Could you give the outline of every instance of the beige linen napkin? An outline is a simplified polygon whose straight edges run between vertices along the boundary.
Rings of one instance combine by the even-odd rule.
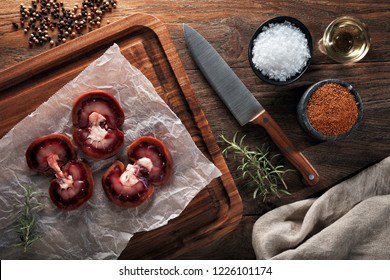
[[[253,228],[252,243],[257,259],[390,259],[390,156],[379,163],[368,168],[357,175],[333,187],[320,197],[316,199],[309,199],[282,206],[267,213],[257,220]]]

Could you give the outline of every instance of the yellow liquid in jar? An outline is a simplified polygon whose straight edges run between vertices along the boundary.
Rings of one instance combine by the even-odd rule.
[[[323,46],[327,55],[336,61],[343,63],[356,62],[365,56],[370,46],[370,37],[366,26],[362,23],[353,19],[349,19],[348,17],[344,17],[344,19],[333,22],[326,30],[323,39]]]

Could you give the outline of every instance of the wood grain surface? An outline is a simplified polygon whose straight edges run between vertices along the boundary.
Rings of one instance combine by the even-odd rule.
[[[158,19],[148,14],[136,13],[74,40],[19,63],[0,72],[0,96],[7,97],[0,100],[0,111],[2,122],[0,128],[0,135],[3,135],[20,120],[25,117],[55,93],[57,89],[62,88],[114,43],[118,45],[123,56],[146,76],[153,85],[159,95],[180,119],[190,134],[197,147],[215,164],[222,174],[219,178],[212,180],[189,204],[179,217],[169,221],[167,225],[151,231],[137,233],[119,257],[129,259],[147,259],[172,258],[188,251],[192,248],[203,245],[233,230],[240,221],[242,214],[242,203],[234,182],[223,157],[197,100],[165,25]],[[193,182],[189,181],[189,188]]]
[[[102,25],[107,19],[114,22],[135,13],[143,12],[157,17],[166,24],[174,45],[189,78],[194,93],[213,133],[216,137],[223,132],[228,137],[232,137],[237,130],[246,137],[247,144],[254,146],[269,144],[276,153],[276,148],[263,128],[250,124],[241,128],[207,83],[193,61],[183,38],[182,23],[188,24],[204,36],[216,49],[275,120],[294,144],[306,157],[320,175],[320,183],[315,187],[308,187],[303,184],[298,173],[289,173],[286,178],[291,195],[263,202],[252,198],[252,190],[243,188],[245,181],[240,178],[240,172],[236,171],[238,164],[233,158],[227,158],[227,163],[242,198],[244,215],[236,230],[214,241],[208,246],[202,246],[175,257],[186,259],[251,259],[255,258],[251,243],[252,225],[262,215],[278,206],[310,197],[317,197],[335,184],[352,176],[367,167],[390,155],[390,121],[389,117],[390,99],[389,93],[390,79],[390,2],[386,0],[378,1],[367,0],[325,1],[294,0],[282,1],[182,0],[119,1],[117,9],[106,15]],[[342,15],[353,15],[363,20],[368,26],[372,40],[371,49],[363,60],[350,66],[336,63],[321,53],[315,45],[312,62],[307,72],[297,81],[290,85],[281,87],[270,85],[263,82],[254,74],[249,65],[247,52],[250,39],[258,26],[266,20],[279,15],[293,16],[304,23],[310,31],[315,43],[320,39],[325,28],[335,18]],[[357,131],[346,139],[336,142],[318,142],[312,139],[300,128],[296,116],[296,107],[303,92],[313,83],[327,78],[337,78],[351,83],[359,92],[363,101],[364,113],[362,122]],[[0,1],[0,69],[5,69],[47,50],[49,46],[38,48],[28,48],[26,37],[20,29],[16,31],[12,28],[11,21],[18,21],[20,1]],[[70,6],[73,1],[63,1]],[[284,162],[287,167],[291,167],[288,162]]]

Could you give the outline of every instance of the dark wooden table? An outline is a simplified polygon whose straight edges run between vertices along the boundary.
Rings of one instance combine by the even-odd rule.
[[[223,131],[230,139],[237,130],[242,135],[246,135],[246,143],[251,147],[270,145],[273,152],[277,150],[263,129],[249,124],[241,128],[207,83],[191,58],[183,37],[182,24],[186,23],[198,30],[217,50],[277,122],[297,147],[302,151],[322,177],[317,187],[308,187],[303,185],[298,174],[290,173],[285,177],[291,195],[263,202],[252,198],[252,190],[242,188],[245,182],[240,177],[240,172],[236,171],[238,164],[233,158],[227,158],[227,163],[242,198],[244,213],[240,224],[234,231],[213,242],[207,247],[198,248],[178,257],[185,259],[251,259],[255,258],[251,243],[252,226],[260,216],[276,207],[305,198],[318,196],[337,183],[352,176],[367,167],[390,155],[390,60],[390,2],[386,1],[359,0],[351,1],[310,1],[306,0],[272,1],[195,0],[197,1],[177,0],[118,1],[118,7],[104,17],[101,25],[106,25],[107,21],[114,22],[134,13],[142,12],[156,16],[166,24],[178,53],[214,135],[219,136]],[[296,17],[308,27],[315,43],[319,40],[329,22],[341,15],[353,15],[363,20],[368,26],[372,39],[372,46],[366,57],[360,62],[350,65],[337,64],[319,52],[316,44],[311,65],[303,77],[291,85],[280,87],[264,83],[254,74],[249,65],[247,51],[250,38],[258,26],[266,20],[279,15]],[[364,106],[364,117],[360,127],[353,135],[341,141],[321,143],[312,139],[302,130],[297,121],[296,112],[297,103],[306,88],[315,82],[329,78],[337,78],[351,83],[360,93]],[[49,45],[29,48],[26,37],[21,29],[15,30],[11,23],[19,21],[19,0],[0,1],[0,70],[14,65],[49,49]],[[76,1],[63,1],[65,6],[72,7]],[[25,5],[31,5],[29,0]],[[286,167],[291,167],[287,161]]]

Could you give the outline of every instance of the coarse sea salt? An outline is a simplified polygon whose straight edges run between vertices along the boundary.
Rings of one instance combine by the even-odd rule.
[[[252,61],[255,66],[262,74],[270,79],[283,82],[293,77],[302,71],[306,65],[310,57],[310,52],[307,39],[302,31],[291,23],[286,21],[282,23],[272,23],[267,26],[265,26],[254,41],[252,52]]]

